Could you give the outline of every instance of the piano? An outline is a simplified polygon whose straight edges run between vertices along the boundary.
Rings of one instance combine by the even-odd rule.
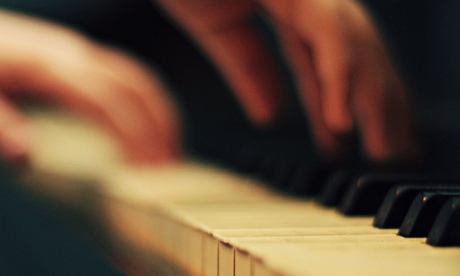
[[[147,275],[246,275],[250,276],[307,275],[460,275],[459,194],[456,178],[436,175],[355,171],[348,169],[306,166],[304,160],[299,160],[296,166],[288,166],[280,153],[266,154],[257,164],[241,162],[262,156],[256,153],[258,144],[238,153],[232,145],[213,151],[216,162],[191,159],[181,163],[149,168],[130,167],[123,163],[114,141],[88,124],[53,112],[38,112],[33,115],[40,134],[32,162],[32,170],[24,175],[23,184],[29,189],[62,209],[64,205],[87,233],[94,233],[94,240],[109,251],[128,260]],[[219,158],[227,154],[227,161]]]

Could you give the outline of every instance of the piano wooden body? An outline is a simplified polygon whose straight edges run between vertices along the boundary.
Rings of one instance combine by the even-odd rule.
[[[129,260],[148,275],[249,275],[253,276],[282,275],[460,275],[460,247],[434,247],[425,243],[426,238],[404,238],[396,234],[397,229],[382,230],[372,227],[372,217],[345,217],[333,209],[325,208],[311,199],[295,198],[275,192],[256,179],[236,174],[230,170],[192,161],[149,168],[135,168],[126,166],[121,159],[112,140],[85,124],[51,113],[39,113],[34,116],[40,133],[32,163],[35,170],[25,177],[28,188],[59,206],[70,206],[87,217],[90,222],[81,226],[87,230],[104,234],[104,240],[98,240],[117,255]]]

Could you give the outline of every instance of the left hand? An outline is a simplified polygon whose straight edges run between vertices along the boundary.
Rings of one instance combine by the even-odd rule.
[[[97,43],[71,29],[41,20],[0,10],[0,157],[10,162],[21,162],[27,159],[31,151],[33,132],[29,121],[14,105],[12,100],[37,99],[58,105],[92,119],[104,127],[117,138],[129,159],[134,162],[148,163],[176,159],[181,155],[180,123],[179,116],[173,102],[152,71],[136,59],[114,48]]]

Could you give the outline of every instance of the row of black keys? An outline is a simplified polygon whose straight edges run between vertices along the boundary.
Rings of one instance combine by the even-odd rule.
[[[338,208],[341,213],[351,216],[375,215],[374,226],[381,228],[399,228],[399,235],[407,237],[427,237],[427,243],[436,246],[460,246],[460,180],[459,176],[433,173],[395,172],[371,172],[365,169],[357,169],[354,165],[344,164],[350,168],[338,168],[344,165],[320,163],[309,150],[298,143],[299,139],[273,136],[265,137],[235,133],[223,132],[208,136],[199,147],[200,152],[243,173],[248,173],[259,176],[279,191],[298,196],[315,196],[316,200],[325,206]]]

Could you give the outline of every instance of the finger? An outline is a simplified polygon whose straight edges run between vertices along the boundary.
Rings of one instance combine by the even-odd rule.
[[[29,123],[4,96],[0,93],[0,155],[3,160],[9,163],[22,165],[28,160],[31,148],[31,131]]]
[[[321,98],[323,109],[323,117],[326,124],[331,131],[339,135],[351,133],[353,126],[353,119],[350,104],[350,90],[351,66],[349,58],[351,54],[347,52],[347,47],[344,47],[345,41],[344,39],[331,38],[318,41],[312,45],[314,53],[314,62],[316,66],[320,83]]]
[[[2,86],[10,95],[20,97],[27,93],[32,93],[37,98],[58,103],[88,117],[95,119],[118,137],[131,159],[144,162],[157,161],[174,158],[180,150],[177,126],[173,125],[172,104],[162,93],[160,85],[151,76],[147,69],[138,62],[117,51],[98,45],[69,29],[50,23],[18,15],[1,12],[2,30],[9,35],[2,36],[1,50],[3,54],[0,58],[3,72],[0,77]],[[36,43],[30,44],[31,38]]]
[[[193,37],[213,62],[239,100],[243,108],[251,120],[257,124],[268,124],[274,119],[282,104],[282,87],[279,73],[271,54],[268,50],[264,41],[251,22],[251,17],[253,9],[252,1],[206,1],[190,4],[185,1],[171,1],[160,1],[162,5]]]
[[[385,45],[370,17],[362,6],[353,2],[347,2],[354,28],[349,30],[350,37],[354,42],[354,48],[361,50],[354,53],[356,62],[354,68],[355,74],[353,88],[354,95],[352,100],[358,127],[361,133],[363,146],[367,156],[372,160],[389,163],[395,161],[399,162],[414,161],[418,153],[417,145],[411,119],[411,110],[405,87]]]
[[[258,0],[269,12],[274,18],[290,27],[294,30],[304,43],[308,43],[311,47],[314,57],[313,62],[321,95],[322,113],[323,119],[327,126],[332,132],[340,135],[350,133],[353,127],[353,118],[350,106],[349,96],[351,58],[351,53],[346,36],[346,32],[340,19],[337,15],[341,4],[325,1],[278,1]]]
[[[27,75],[34,76],[26,79],[27,85],[26,89],[37,92],[37,97],[45,97],[48,101],[53,101],[78,113],[94,119],[118,137],[131,160],[139,162],[158,162],[177,158],[176,150],[169,147],[172,140],[166,140],[162,133],[164,129],[158,127],[158,122],[162,116],[161,110],[167,106],[162,100],[154,96],[159,94],[159,89],[153,81],[144,80],[136,86],[127,84],[123,79],[137,74],[131,70],[119,68],[121,62],[110,62],[105,58],[101,57],[99,51],[93,52],[91,56],[87,58],[79,56],[74,56],[63,65],[62,61],[55,64],[46,64],[40,72],[35,71]],[[136,63],[129,61],[131,67],[138,67]],[[149,108],[160,104],[162,109]],[[154,91],[140,92],[147,88]],[[160,109],[160,114],[155,113]],[[62,70],[63,66],[67,70]]]
[[[132,58],[122,55],[115,49],[105,47],[101,53],[101,62],[108,67],[108,73],[114,73],[113,77],[134,91],[135,98],[140,106],[144,106],[149,114],[148,118],[155,130],[155,136],[162,143],[165,154],[170,157],[179,157],[182,153],[181,126],[179,112],[169,95],[166,88],[162,85],[157,76],[151,69],[144,66],[139,62],[133,63]]]
[[[379,162],[403,161],[412,158],[416,151],[416,146],[410,118],[410,107],[401,81],[392,67],[387,62],[380,60],[380,61],[364,56],[361,63],[358,71],[359,77],[356,78],[354,104],[356,112],[356,118],[361,133],[363,146],[367,156],[372,160]],[[386,73],[384,78],[381,73],[382,70]],[[376,68],[375,64],[381,64],[381,67]],[[379,55],[374,53],[374,57]]]
[[[384,98],[385,90],[384,83],[378,80],[378,76],[372,73],[366,71],[373,68],[363,68],[364,64],[362,63],[359,76],[356,77],[355,91],[356,95],[354,101],[356,116],[361,134],[363,146],[368,157],[369,157],[373,160],[381,160],[389,157],[391,149],[390,141],[388,139],[387,132],[388,128],[386,120],[386,115],[384,103]]]
[[[323,115],[322,108],[319,83],[317,73],[312,58],[310,49],[288,28],[284,26],[278,25],[278,30],[283,43],[283,47],[285,50],[286,56],[291,65],[296,81],[305,109],[308,114],[308,117],[316,143],[322,151],[324,153],[329,156],[334,156],[339,152],[341,147],[339,138],[331,132],[323,119]]]
[[[257,124],[268,124],[274,119],[281,105],[281,82],[274,61],[265,46],[262,40],[255,31],[249,22],[243,22],[232,28],[204,35],[200,40],[203,46],[227,81],[241,103],[248,116]]]

